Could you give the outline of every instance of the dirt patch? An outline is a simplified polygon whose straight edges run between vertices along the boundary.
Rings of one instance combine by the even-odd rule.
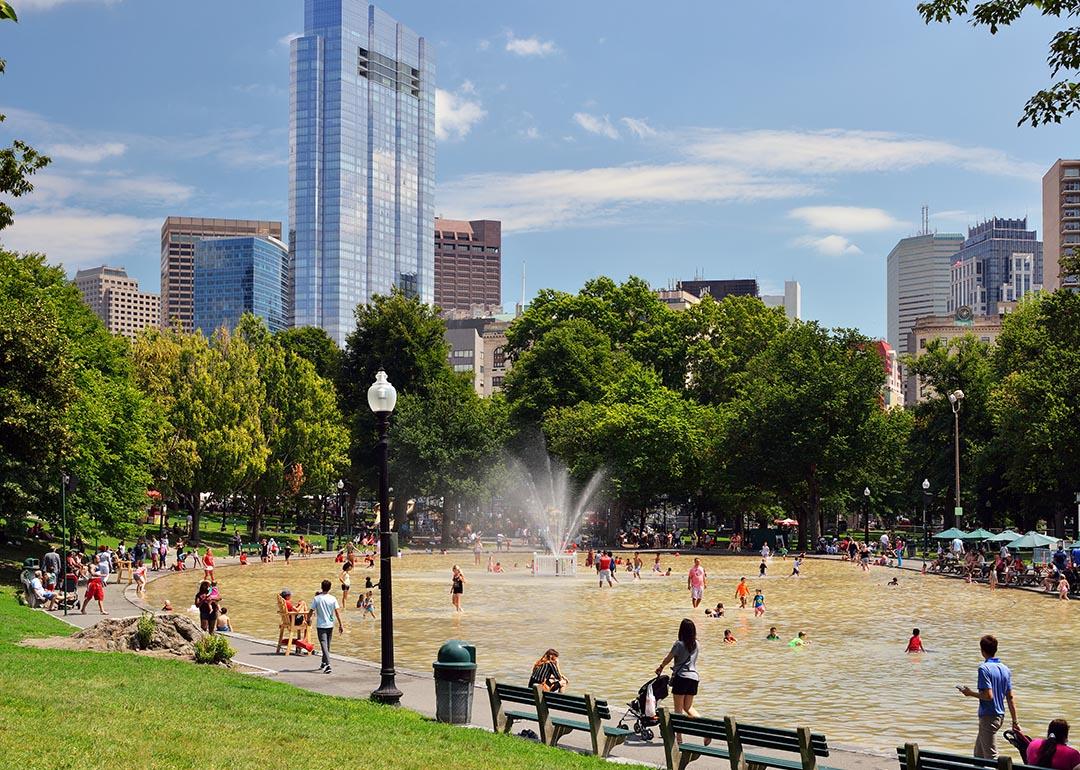
[[[140,651],[162,656],[194,657],[194,644],[207,635],[188,618],[177,614],[155,615],[155,630],[146,649],[142,650],[137,639],[138,617],[117,619],[107,618],[88,628],[69,637],[54,637],[45,639],[27,640],[27,645],[60,649],[103,651]]]

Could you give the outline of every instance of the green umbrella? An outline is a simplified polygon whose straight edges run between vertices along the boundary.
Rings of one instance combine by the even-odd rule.
[[[1007,530],[987,538],[990,542],[1001,543],[1010,543],[1021,538],[1021,535],[1011,530]]]
[[[967,534],[963,531],[954,527],[933,535],[934,539],[941,539],[952,540],[958,538],[963,539]]]
[[[1008,544],[1010,549],[1025,550],[1031,550],[1038,547],[1044,547],[1054,545],[1058,542],[1058,538],[1050,537],[1033,531]]]
[[[962,539],[967,540],[984,541],[990,539],[994,534],[982,528],[979,528],[962,536]]]

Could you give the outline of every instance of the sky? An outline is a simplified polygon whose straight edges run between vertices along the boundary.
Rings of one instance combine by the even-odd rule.
[[[454,218],[503,220],[503,304],[509,309],[520,300],[523,265],[528,296],[545,287],[575,292],[590,277],[640,275],[658,288],[679,279],[756,277],[764,293],[781,293],[785,279],[802,283],[803,317],[881,337],[885,331],[885,258],[897,239],[916,233],[924,202],[938,232],[959,232],[988,216],[1026,216],[1041,235],[1040,177],[1056,158],[1080,156],[1080,119],[1040,130],[1015,126],[1028,96],[1051,81],[1044,59],[1055,26],[1034,15],[994,36],[965,24],[925,26],[910,0],[821,0],[787,3],[615,0],[519,2],[477,0],[386,0],[380,7],[427,38],[435,50],[437,88],[437,214]],[[0,140],[25,139],[55,160],[36,179],[36,192],[16,202],[16,224],[0,237],[7,248],[44,252],[69,270],[106,263],[124,267],[151,292],[159,288],[160,226],[167,215],[287,219],[289,37],[302,31],[302,0],[12,0],[21,22],[0,24],[0,53],[8,62],[0,83]]]

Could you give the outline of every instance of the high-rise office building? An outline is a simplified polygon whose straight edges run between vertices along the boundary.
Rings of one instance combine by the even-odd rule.
[[[694,280],[677,281],[675,288],[689,293],[699,297],[710,295],[718,302],[723,300],[727,295],[759,297],[759,286],[756,279],[742,279],[710,280],[694,279]]]
[[[161,234],[161,327],[170,327],[177,323],[185,331],[193,330],[194,274],[195,245],[199,239],[206,237],[242,236],[247,235],[272,237],[280,240],[282,236],[282,223],[274,221],[242,220],[215,218],[180,217],[169,216],[163,224]]]
[[[103,321],[110,332],[132,338],[145,328],[158,326],[160,322],[160,300],[157,294],[140,291],[138,280],[128,277],[124,269],[101,266],[78,271],[74,282],[91,310]]]
[[[435,222],[434,283],[435,304],[442,310],[468,310],[479,308],[486,313],[501,314],[501,222],[492,220],[461,221],[437,218]]]
[[[970,229],[962,249],[953,257],[950,277],[951,287],[948,312],[953,313],[964,306],[969,307],[975,316],[999,315],[999,303],[1015,302],[1034,292],[1041,291],[1043,279],[1043,245],[1038,239],[1035,231],[1027,229],[1027,219],[992,218]]]
[[[1060,263],[1061,257],[1080,251],[1080,159],[1064,160],[1058,159],[1043,177],[1042,189],[1044,254],[1044,285],[1049,292],[1063,287],[1080,288],[1080,276],[1061,275]]]
[[[223,325],[231,329],[235,327],[243,313],[250,312],[264,319],[271,333],[288,328],[288,248],[282,241],[271,237],[241,236],[235,237],[200,239],[195,246],[194,267],[194,327],[209,336]]]
[[[780,295],[761,295],[761,299],[766,306],[784,308],[785,316],[790,320],[801,320],[801,286],[798,281],[784,281],[784,293]]]
[[[964,237],[960,234],[922,234],[901,239],[887,256],[887,343],[901,356],[914,352],[908,348],[908,334],[919,317],[943,314],[947,312],[950,295],[950,269],[953,258],[964,245]]]
[[[291,42],[291,69],[289,205],[293,324],[320,327],[341,345],[354,326],[355,306],[396,287],[431,304],[434,300],[434,53],[422,37],[363,0],[305,0],[304,34]]]

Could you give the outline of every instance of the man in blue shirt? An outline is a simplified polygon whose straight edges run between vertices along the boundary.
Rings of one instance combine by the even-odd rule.
[[[339,631],[343,632],[343,626],[338,603],[336,599],[330,592],[332,585],[330,580],[322,580],[321,585],[321,592],[314,597],[308,615],[309,624],[313,614],[316,619],[316,629],[322,655],[320,670],[327,674],[331,673],[330,652],[331,639],[336,620]]]
[[[985,661],[978,668],[977,691],[963,685],[957,688],[964,696],[977,698],[979,702],[978,715],[979,727],[973,755],[978,758],[996,759],[998,755],[996,744],[996,735],[1003,725],[1006,703],[1010,712],[1013,731],[1020,731],[1011,684],[1011,672],[997,657],[998,641],[993,635],[985,635],[980,640],[980,648]]]

